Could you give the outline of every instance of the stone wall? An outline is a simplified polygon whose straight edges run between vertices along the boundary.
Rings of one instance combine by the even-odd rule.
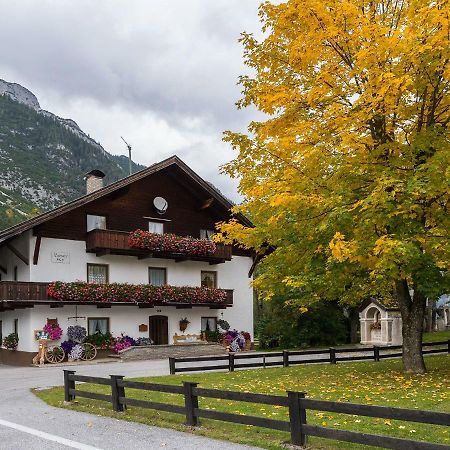
[[[171,345],[164,345],[142,346],[128,348],[119,353],[119,357],[123,360],[127,361],[132,360],[142,360],[163,359],[171,357],[181,358],[184,357],[217,355],[226,354],[224,347],[218,344],[210,343],[206,344],[193,344]]]

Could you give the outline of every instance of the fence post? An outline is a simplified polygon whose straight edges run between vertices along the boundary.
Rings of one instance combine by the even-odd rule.
[[[332,364],[336,364],[336,352],[335,348],[329,348],[330,356],[330,363]]]
[[[75,394],[70,393],[70,389],[75,389],[75,381],[71,380],[70,380],[69,376],[75,374],[75,371],[69,370],[64,370],[64,390],[65,402],[69,402],[75,399]]]
[[[114,411],[119,412],[123,412],[126,407],[120,400],[120,397],[125,397],[125,389],[123,386],[119,386],[118,383],[119,380],[123,380],[124,376],[116,375],[110,375],[111,382],[112,402],[112,406]]]
[[[306,409],[302,405],[301,399],[305,398],[305,392],[298,392],[288,391],[289,413],[291,440],[291,444],[302,446],[306,445],[306,436],[303,431],[303,425],[306,424]]]
[[[175,370],[175,358],[173,357],[169,357],[169,366],[170,374],[173,375],[176,373]]]
[[[185,403],[186,425],[192,426],[196,426],[200,423],[196,414],[195,409],[198,408],[198,396],[193,394],[193,390],[199,383],[187,382],[183,382],[184,396]]]
[[[289,351],[287,350],[283,350],[283,367],[289,367]]]
[[[235,356],[233,352],[229,352],[229,370],[230,372],[234,372],[234,356]]]
[[[373,348],[374,354],[374,360],[375,362],[379,362],[380,360],[380,348],[378,346],[374,346]]]

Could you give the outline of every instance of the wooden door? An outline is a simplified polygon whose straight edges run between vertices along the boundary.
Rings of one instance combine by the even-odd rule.
[[[149,336],[153,341],[155,345],[168,345],[168,316],[163,316],[158,315],[154,316],[149,316]]]

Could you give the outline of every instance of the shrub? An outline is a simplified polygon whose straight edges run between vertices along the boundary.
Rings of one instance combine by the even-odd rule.
[[[327,301],[321,301],[309,307],[308,311],[300,314],[298,308],[287,306],[283,299],[274,298],[266,307],[263,317],[256,322],[255,333],[259,340],[259,348],[273,348],[278,347],[287,348],[325,346],[341,344],[349,341],[349,322],[337,302]]]
[[[105,349],[109,349],[113,344],[114,346],[115,341],[110,332],[107,332],[103,334],[101,333],[97,333],[90,335],[86,337],[84,342],[89,343],[93,345],[98,348]]]
[[[222,333],[219,331],[211,331],[207,330],[205,331],[204,331],[206,339],[209,342],[220,342],[222,339]]]
[[[7,349],[14,350],[17,348],[19,342],[19,338],[17,334],[15,333],[10,333],[10,334],[6,336],[3,340],[3,346],[7,348]]]

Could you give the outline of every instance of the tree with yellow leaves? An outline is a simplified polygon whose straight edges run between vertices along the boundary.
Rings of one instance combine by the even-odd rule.
[[[449,3],[445,0],[390,0],[376,1],[354,0],[289,0],[278,5],[263,3],[259,9],[265,38],[259,42],[250,34],[242,34],[245,62],[252,70],[253,76],[242,76],[243,97],[238,103],[239,108],[253,105],[266,115],[266,120],[250,123],[247,134],[226,132],[225,137],[239,155],[223,168],[227,173],[240,179],[240,190],[246,200],[235,209],[250,216],[256,227],[248,228],[233,220],[220,225],[223,239],[261,250],[269,244],[276,249],[263,259],[261,274],[254,283],[267,296],[282,294],[292,301],[293,293],[299,293],[297,300],[303,306],[322,299],[337,299],[355,305],[369,297],[398,302],[403,321],[403,361],[406,372],[425,372],[421,350],[422,329],[426,300],[449,291],[449,240],[450,78]]]

